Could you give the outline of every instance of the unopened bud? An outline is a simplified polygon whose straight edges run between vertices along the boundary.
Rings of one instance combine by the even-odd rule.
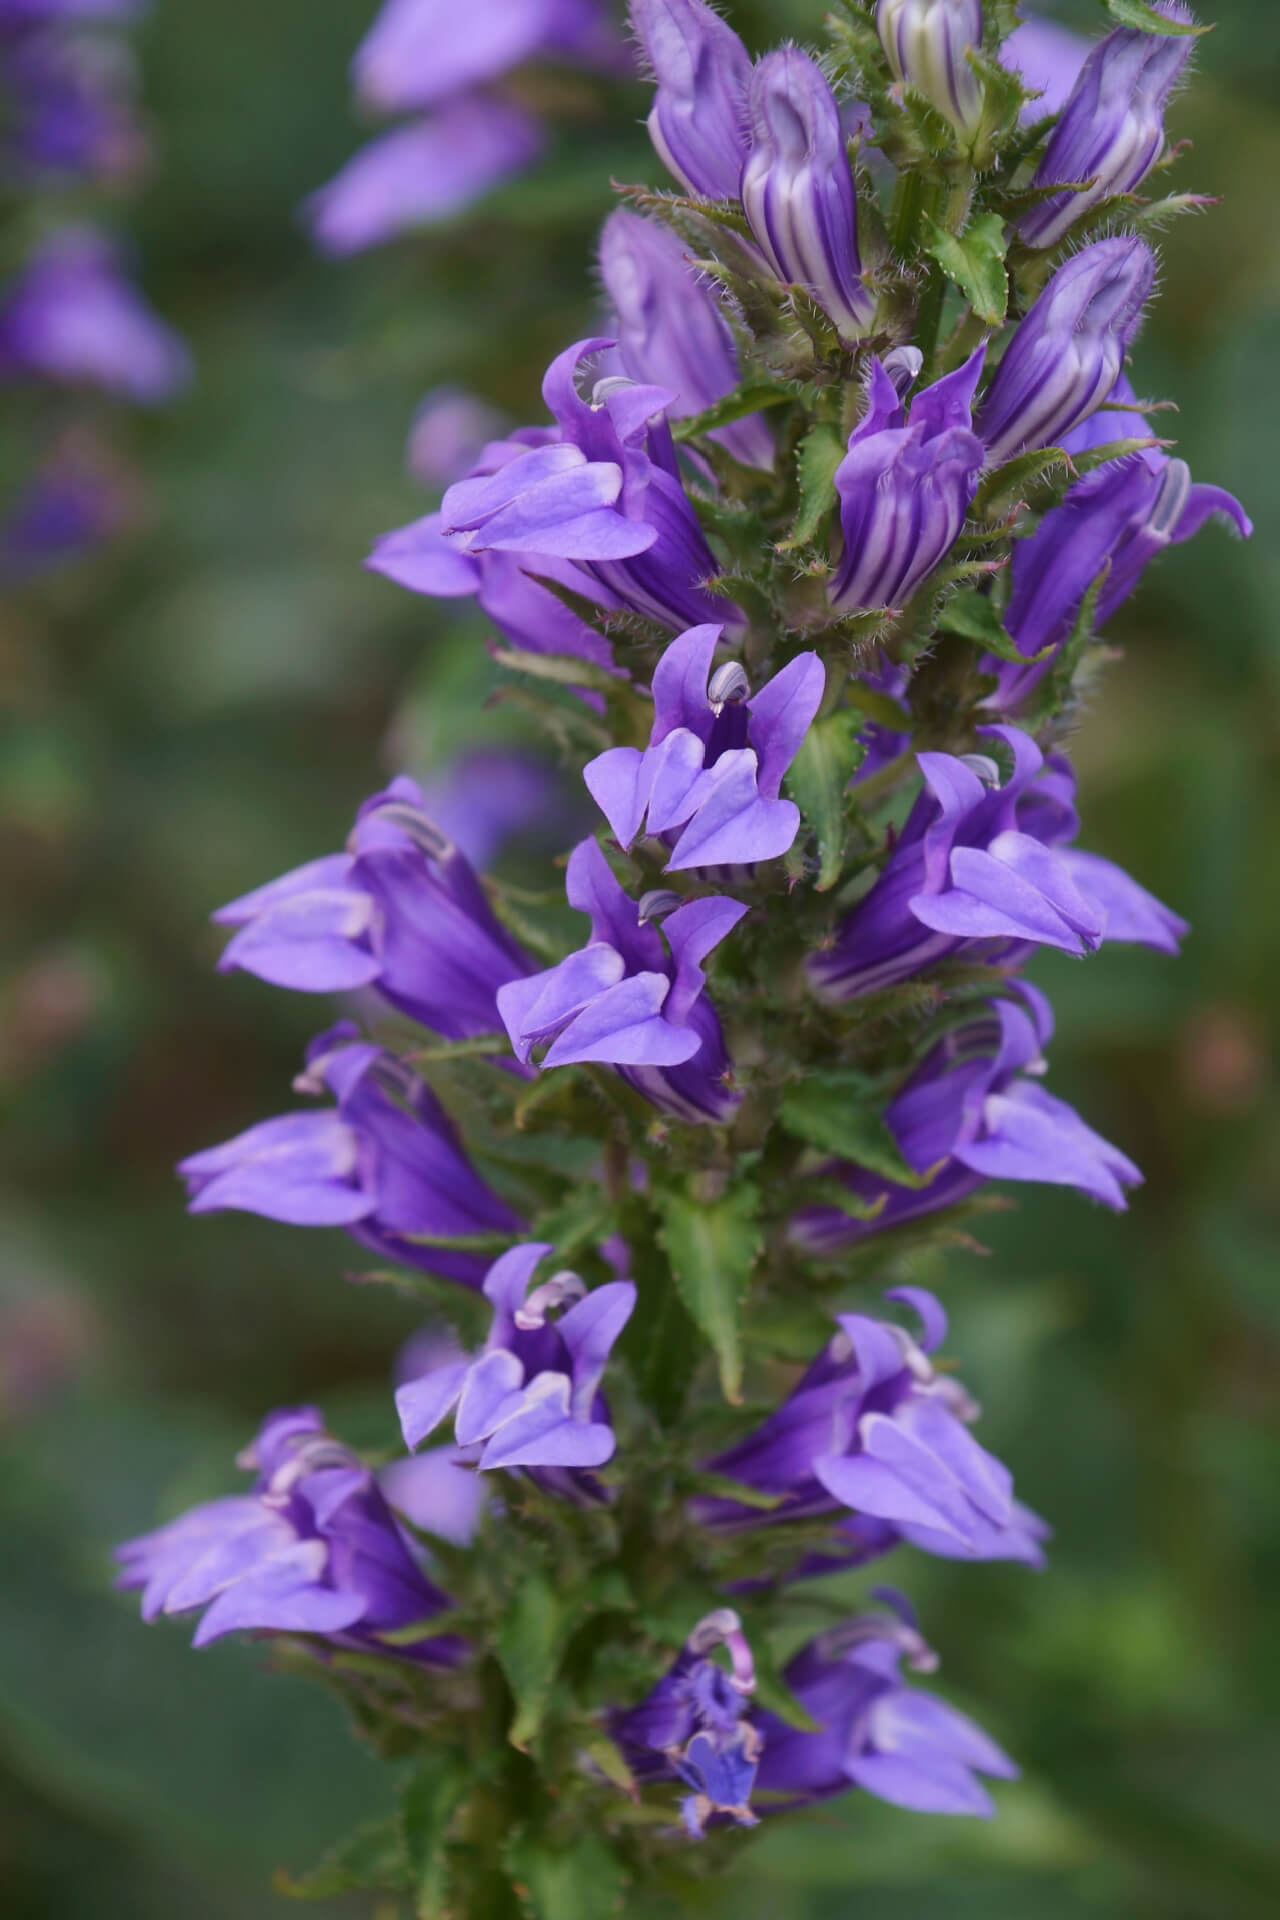
[[[962,132],[975,132],[983,110],[983,90],[966,56],[982,46],[982,12],[980,0],[878,0],[875,26],[896,78],[917,90]]]

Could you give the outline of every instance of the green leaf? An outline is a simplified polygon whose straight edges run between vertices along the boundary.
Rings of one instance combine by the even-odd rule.
[[[1161,440],[1153,435],[1119,439],[1073,454],[1071,460],[1077,474],[1085,475],[1104,465],[1162,445]]]
[[[1016,456],[989,474],[978,489],[973,506],[975,516],[1002,520],[1010,509],[1022,500],[1031,486],[1055,467],[1066,468],[1067,456],[1060,447],[1030,449]]]
[[[565,686],[603,692],[619,691],[620,677],[598,664],[572,655],[546,654],[517,649],[494,648],[491,656],[498,664],[510,670]]]
[[[977,314],[992,327],[1003,324],[1008,304],[1008,280],[1005,264],[1004,222],[998,213],[986,213],[975,218],[959,237],[928,218],[923,225],[923,243],[926,250],[959,289]]]
[[[585,1833],[565,1849],[553,1850],[522,1833],[506,1850],[505,1865],[530,1920],[609,1920],[620,1912],[627,1885],[626,1870],[607,1843],[594,1834]]]
[[[456,1755],[432,1754],[418,1768],[401,1789],[399,1821],[404,1855],[408,1862],[416,1920],[447,1920],[449,1865],[444,1841],[452,1818],[465,1798],[469,1787],[465,1770]]]
[[[1052,648],[1043,649],[1040,654],[1029,655],[1021,651],[1003,624],[989,598],[973,590],[966,590],[955,594],[942,609],[937,620],[938,629],[973,641],[1000,658],[1025,666],[1032,659],[1044,657]]]
[[[512,1745],[524,1751],[542,1727],[558,1664],[561,1647],[570,1622],[560,1595],[543,1573],[535,1571],[524,1575],[500,1628],[496,1645],[497,1656],[516,1702],[516,1711],[507,1735]]]
[[[278,1869],[273,1882],[276,1892],[296,1899],[322,1899],[352,1891],[369,1890],[404,1892],[410,1888],[411,1874],[398,1815],[361,1825],[329,1851],[316,1867],[296,1877]]]
[[[846,799],[850,782],[866,753],[866,744],[857,737],[866,717],[855,709],[844,709],[812,724],[787,776],[786,787],[816,837],[820,864],[815,887],[820,893],[829,890],[840,879],[846,840]]]
[[[507,1056],[511,1050],[510,1040],[505,1032],[494,1032],[452,1041],[442,1041],[410,1052],[402,1056],[412,1065],[421,1066],[448,1062],[454,1060],[487,1055]]]
[[[716,1353],[723,1392],[732,1403],[740,1400],[743,1366],[740,1314],[750,1275],[763,1243],[756,1217],[759,1194],[748,1182],[713,1200],[699,1199],[694,1193],[668,1190],[654,1196],[664,1223],[659,1237],[669,1259],[674,1283],[688,1310]]]
[[[749,382],[733,390],[702,411],[672,423],[673,437],[678,441],[688,441],[762,410],[786,403],[794,397],[790,389],[754,382]]]
[[[1104,10],[1120,25],[1157,35],[1172,36],[1197,36],[1211,30],[1211,26],[1181,22],[1160,12],[1146,0],[1103,0]]]
[[[836,506],[834,475],[847,450],[841,435],[831,424],[819,423],[806,435],[799,448],[797,459],[797,473],[800,497],[800,507],[791,534],[777,545],[777,552],[789,552],[815,538],[827,516]]]
[[[880,1084],[851,1069],[810,1074],[786,1093],[780,1113],[787,1129],[813,1146],[900,1185],[919,1188],[929,1181],[909,1167],[883,1117],[884,1092]]]
[[[583,1742],[583,1751],[604,1776],[613,1784],[634,1798],[638,1791],[637,1784],[623,1753],[616,1743],[605,1732],[597,1732]]]
[[[695,1478],[695,1491],[700,1494],[729,1499],[754,1510],[770,1511],[781,1505],[785,1495],[773,1495],[719,1473],[701,1472]]]

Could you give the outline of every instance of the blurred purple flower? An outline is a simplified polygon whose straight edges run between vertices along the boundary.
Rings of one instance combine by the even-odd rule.
[[[257,1473],[253,1493],[219,1499],[191,1509],[172,1523],[117,1548],[122,1589],[143,1589],[143,1619],[204,1609],[193,1640],[197,1648],[233,1631],[316,1635],[334,1647],[370,1652],[434,1667],[451,1667],[467,1656],[466,1643],[455,1636],[428,1636],[388,1644],[386,1637],[447,1611],[452,1603],[426,1574],[368,1469],[352,1451],[327,1435],[319,1410],[304,1406],[270,1414],[238,1464]]]
[[[71,35],[55,28],[18,33],[7,39],[0,23],[0,92],[6,106],[0,169],[13,182],[55,175],[118,181],[139,173],[147,156],[147,143],[133,115],[134,66],[126,48],[101,36]]]
[[[426,395],[414,415],[406,451],[406,465],[411,476],[425,486],[445,487],[472,469],[482,457],[486,444],[502,437],[505,423],[500,412],[466,390],[443,384]]]
[[[0,377],[32,375],[62,384],[91,384],[142,405],[166,400],[191,377],[189,352],[177,334],[158,318],[125,276],[119,251],[108,237],[92,227],[64,227],[46,239],[0,301]]]
[[[971,425],[972,400],[984,365],[985,349],[981,346],[963,366],[921,391],[906,410],[905,391],[910,381],[910,365],[899,371],[898,380],[878,357],[871,361],[865,413],[850,436],[847,453],[835,473],[844,545],[843,557],[830,587],[831,604],[841,612],[902,606],[952,548],[962,528],[985,459],[983,446]]]
[[[303,202],[303,215],[320,250],[335,257],[350,255],[461,212],[494,186],[530,165],[543,146],[539,121],[514,104],[477,95],[453,99],[431,118],[398,126],[380,135],[359,150],[332,179]]]
[[[569,904],[591,917],[591,942],[555,967],[500,989],[497,1004],[519,1060],[529,1062],[534,1047],[549,1040],[542,1068],[592,1061],[613,1065],[647,1100],[690,1122],[725,1120],[741,1099],[725,1085],[730,1069],[718,1018],[703,994],[706,975],[701,963],[748,910],[735,900],[714,895],[677,905],[659,931],[623,890],[595,840],[587,839],[576,847],[568,862],[566,889]],[[650,910],[669,910],[674,896],[664,897]]]
[[[0,526],[0,583],[24,580],[75,559],[127,528],[138,512],[137,484],[130,472],[90,436],[75,433],[57,444],[11,502]]]
[[[843,922],[833,946],[810,957],[807,971],[821,997],[841,1001],[882,989],[945,960],[1015,968],[1038,946],[1054,947],[1077,956],[1094,951],[1106,940],[1136,942],[1173,954],[1188,926],[1111,862],[1067,846],[1078,831],[1074,773],[1066,760],[1056,755],[1047,765],[1033,739],[1013,727],[988,727],[981,734],[1002,742],[1014,759],[1008,781],[986,755],[918,754],[925,785],[876,882]]]
[[[735,343],[714,288],[697,274],[679,238],[665,227],[621,207],[607,218],[601,235],[599,256],[604,288],[614,311],[618,363],[629,379],[668,389],[675,396],[667,410],[670,418],[684,418],[705,410],[737,387],[742,377]],[[712,436],[742,463],[768,470],[774,462],[773,439],[761,415],[755,414],[713,431]]]
[[[1114,389],[1155,280],[1155,259],[1147,245],[1133,235],[1124,235],[1094,243],[1059,267],[1014,334],[982,404],[976,426],[991,465],[998,466],[1026,448],[1053,446],[1095,411]]]
[[[477,1174],[435,1095],[404,1061],[361,1039],[352,1023],[344,1021],[310,1043],[306,1069],[294,1084],[303,1093],[332,1092],[338,1105],[325,1111],[298,1112],[262,1122],[229,1141],[185,1158],[177,1169],[188,1185],[190,1211],[244,1210],[290,1225],[346,1228],[353,1238],[380,1256],[474,1286],[482,1284],[486,1263],[481,1255],[448,1247],[417,1244],[411,1236],[462,1237],[518,1233],[522,1222]]]
[[[954,1377],[936,1372],[928,1357],[946,1338],[946,1315],[934,1295],[906,1286],[885,1295],[912,1308],[924,1327],[920,1344],[896,1324],[851,1314],[837,1315],[838,1331],[779,1409],[744,1440],[705,1463],[705,1470],[778,1501],[765,1511],[725,1495],[697,1496],[690,1508],[696,1521],[717,1531],[758,1529],[853,1510],[844,1550],[814,1564],[802,1562],[794,1577],[860,1562],[887,1552],[902,1541],[945,1557],[1021,1561],[1035,1567],[1043,1565],[1044,1522],[1013,1498],[1011,1474],[979,1446],[967,1430],[980,1411]]]
[[[1053,1034],[1052,1012],[1042,993],[1020,982],[1018,1000],[995,1000],[986,1016],[950,1031],[936,1044],[887,1109],[884,1120],[919,1184],[906,1185],[853,1166],[831,1168],[864,1213],[859,1219],[836,1207],[808,1207],[795,1217],[792,1232],[800,1244],[823,1254],[957,1203],[992,1178],[1072,1186],[1116,1210],[1125,1210],[1125,1188],[1140,1183],[1142,1174],[1121,1152],[1087,1126],[1070,1106],[1042,1090],[1043,1051]]]
[[[496,81],[523,62],[542,55],[616,65],[619,46],[598,0],[472,0],[462,9],[446,0],[387,0],[355,54],[352,69],[358,97],[367,106],[386,114],[436,107],[476,87]]]
[[[1025,125],[1061,111],[1070,95],[1090,49],[1090,41],[1054,22],[1032,17],[1016,28],[1001,44],[998,57],[1003,65],[1020,76],[1025,86],[1040,96],[1024,105],[1020,118]]]
[[[362,805],[345,852],[318,859],[217,910],[216,924],[238,928],[219,961],[220,971],[243,969],[270,983],[303,992],[335,993],[373,985],[393,1007],[450,1040],[493,1032],[498,1027],[497,988],[531,971],[531,963],[496,920],[470,863],[426,814],[423,794],[413,781],[402,777]]]
[[[481,1355],[451,1358],[398,1388],[396,1402],[406,1445],[413,1450],[452,1413],[456,1443],[479,1470],[527,1468],[546,1489],[582,1501],[601,1498],[599,1486],[586,1472],[609,1462],[617,1445],[600,1385],[611,1350],[633,1311],[637,1291],[631,1282],[617,1279],[589,1291],[576,1274],[560,1271],[530,1291],[534,1271],[554,1246],[535,1242],[513,1247],[490,1267],[482,1288],[494,1311],[490,1331]]]
[[[648,748],[613,747],[587,764],[583,778],[622,847],[628,848],[641,830],[665,837],[671,849],[667,870],[752,863],[779,857],[793,844],[801,819],[795,803],[779,798],[782,778],[793,761],[822,702],[825,675],[816,653],[800,653],[752,696],[742,669],[730,663],[712,672],[721,626],[698,626],[679,636],[665,651],[653,676],[654,720]]]

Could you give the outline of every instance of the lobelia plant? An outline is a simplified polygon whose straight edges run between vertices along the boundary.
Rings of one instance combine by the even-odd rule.
[[[143,1588],[146,1614],[201,1612],[197,1641],[242,1628],[338,1690],[399,1781],[399,1807],[286,1891],[378,1890],[388,1915],[591,1917],[650,1892],[669,1904],[737,1856],[749,1829],[853,1789],[923,1813],[986,1814],[1015,1765],[975,1723],[907,1676],[937,1667],[907,1601],[893,1590],[823,1631],[813,1583],[896,1552],[1043,1565],[1049,1531],[973,1432],[980,1410],[938,1355],[948,1321],[913,1269],[1008,1182],[1054,1182],[1120,1210],[1141,1172],[1043,1083],[1054,1017],[1023,967],[1043,945],[1084,957],[1111,939],[1175,953],[1186,923],[1078,837],[1069,739],[1105,651],[1097,632],[1160,550],[1218,515],[1248,534],[1243,509],[1170,456],[1124,368],[1157,276],[1152,234],[1195,197],[1139,198],[1142,171],[1162,162],[1161,105],[1199,30],[1179,1],[1116,0],[1117,28],[1071,65],[1060,113],[1045,115],[1002,50],[1016,15],[1002,0],[849,5],[822,62],[792,46],[753,62],[729,24],[698,0],[633,0],[633,26],[655,83],[650,130],[677,190],[628,189],[601,242],[613,331],[566,348],[543,385],[550,420],[483,443],[436,512],[379,540],[368,565],[422,596],[476,596],[500,636],[494,651],[601,816],[541,893],[479,876],[405,777],[363,806],[348,845],[222,909],[228,966],[302,993],[360,993],[359,1014],[314,1042],[298,1090],[333,1098],[183,1161],[195,1211],[237,1207],[300,1225],[343,1225],[437,1321],[395,1395],[406,1454],[366,1465],[308,1408],[270,1415],[245,1461],[256,1483],[122,1548],[122,1585]]]

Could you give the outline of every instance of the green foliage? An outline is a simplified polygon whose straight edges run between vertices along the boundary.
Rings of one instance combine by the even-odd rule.
[[[858,709],[848,708],[814,722],[787,777],[786,787],[799,806],[806,826],[815,836],[819,867],[813,885],[818,894],[830,890],[842,876],[847,835],[847,798],[850,784],[866,753],[865,741],[859,738],[865,719]]]
[[[952,234],[931,219],[924,224],[924,248],[960,290],[978,317],[989,326],[1002,326],[1008,304],[1008,281],[1005,265],[1006,244],[1003,219],[996,212],[975,217],[960,235]]]
[[[664,1224],[659,1239],[670,1261],[672,1278],[688,1312],[715,1352],[723,1393],[731,1402],[741,1398],[743,1364],[741,1314],[751,1274],[763,1246],[758,1223],[759,1193],[751,1183],[742,1183],[716,1198],[699,1190],[702,1183],[696,1175],[688,1190],[663,1192],[657,1199]]]

